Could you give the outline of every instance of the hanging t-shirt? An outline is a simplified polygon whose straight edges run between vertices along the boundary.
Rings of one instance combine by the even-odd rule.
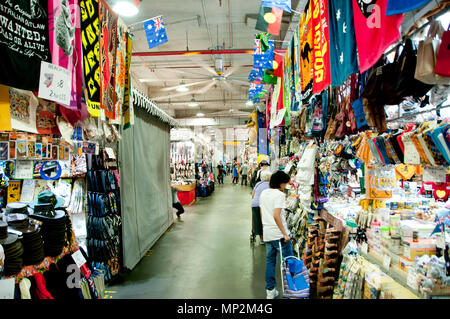
[[[86,85],[85,94],[89,114],[94,117],[100,117],[100,97],[99,52],[98,48],[99,44],[99,17],[98,12],[99,9],[98,0],[80,0],[81,18],[81,24],[82,42],[84,55],[83,64],[84,80]]]
[[[283,234],[276,223],[274,217],[274,209],[281,208],[281,213],[280,215],[283,226],[286,233],[289,233],[286,220],[286,215],[285,211],[286,205],[285,194],[277,189],[272,189],[270,188],[263,191],[260,196],[260,203],[262,222],[263,226],[264,240],[266,242],[272,241],[279,240],[283,238]]]
[[[301,59],[300,63],[301,71],[301,84],[302,104],[305,105],[309,103],[312,97],[313,93],[313,60],[312,51],[313,47],[312,32],[312,23],[310,6],[310,2],[308,2],[303,13],[302,13],[300,25],[300,37],[301,47],[300,51]]]
[[[387,0],[353,0],[353,8],[355,31],[357,45],[358,51],[360,72],[363,73],[375,64],[383,54],[388,47],[400,38],[399,28],[403,20],[403,15],[399,15],[387,17],[386,10]]]
[[[38,133],[36,126],[36,110],[39,103],[37,97],[30,91],[23,90],[19,89],[11,88],[9,89],[10,103],[10,107],[11,125],[13,129],[33,133]]]
[[[36,124],[37,130],[39,134],[44,134],[59,135],[60,133],[56,121],[56,113],[57,107],[55,103],[39,98],[38,99],[39,103],[37,107],[36,114]]]
[[[71,110],[77,110],[81,109],[82,82],[82,68],[81,57],[82,59],[81,42],[80,15],[80,8],[78,4],[78,0],[48,0],[48,10],[49,14],[48,18],[50,47],[52,59],[52,64],[60,66],[69,70],[72,75],[72,80],[70,105],[63,105]]]
[[[389,16],[405,13],[411,11],[412,11],[423,6],[432,0],[388,0],[387,3],[387,8],[386,15]]]
[[[100,79],[101,91],[100,98],[101,108],[104,109],[106,117],[110,119],[114,119],[116,114],[115,109],[115,79],[116,61],[117,39],[117,25],[118,17],[109,7],[105,0],[99,0],[99,14],[100,36],[99,46],[100,70]]]
[[[41,61],[50,62],[51,57],[48,37],[47,0],[16,0],[12,1],[1,1],[0,10],[0,83],[20,89],[34,91],[38,91],[39,85],[40,71]]]
[[[330,0],[329,5],[329,23],[330,45],[330,58],[331,80],[332,86],[341,86],[350,75],[358,72],[358,67],[357,52],[353,16],[353,8],[351,2],[339,0]]]
[[[331,82],[330,75],[330,69],[329,30],[328,0],[312,0],[312,15],[313,49],[312,53],[313,57],[313,68],[314,72],[313,79],[313,94],[321,93]]]

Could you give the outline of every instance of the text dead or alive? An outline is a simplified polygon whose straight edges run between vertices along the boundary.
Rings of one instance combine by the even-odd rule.
[[[178,306],[177,313],[180,314],[202,314],[206,317],[210,315],[213,312],[224,314],[272,314],[272,304],[222,304],[220,309],[218,308],[213,308],[213,306],[194,306],[186,304]]]

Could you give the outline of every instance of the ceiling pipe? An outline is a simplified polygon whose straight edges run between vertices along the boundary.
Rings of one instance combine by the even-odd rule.
[[[145,57],[148,56],[169,56],[186,55],[190,56],[191,55],[206,55],[229,54],[253,54],[255,49],[251,49],[235,49],[213,50],[203,50],[181,51],[171,51],[149,52],[133,52],[132,55],[135,56]],[[285,53],[287,49],[275,49],[274,51],[277,53]]]

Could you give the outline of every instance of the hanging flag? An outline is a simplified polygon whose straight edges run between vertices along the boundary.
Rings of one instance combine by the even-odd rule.
[[[133,42],[132,36],[128,31],[126,34],[127,39],[126,46],[126,57],[125,68],[126,66],[125,75],[125,88],[124,95],[123,110],[122,115],[123,113],[123,119],[124,129],[131,127],[132,123],[131,119],[132,115],[132,107],[131,109],[132,104],[131,81],[131,75],[130,70],[132,54],[132,40]]]
[[[100,77],[101,93],[100,98],[101,107],[105,112],[106,117],[110,119],[115,119],[115,74],[116,60],[117,38],[117,25],[118,17],[109,7],[105,0],[101,0],[99,3],[99,15],[100,37],[99,47],[100,69]]]
[[[399,30],[403,19],[403,15],[386,16],[386,12],[387,0],[352,0],[356,40],[358,51],[360,73],[363,73],[375,64],[383,54],[388,47],[400,38],[400,34]]]
[[[270,33],[264,32],[256,35],[256,39],[262,40],[261,41],[261,46],[262,52],[266,52],[269,48]]]
[[[100,66],[99,61],[99,52],[98,48],[99,42],[98,0],[80,0],[81,22],[81,32],[83,51],[83,67],[85,87],[85,97],[87,106],[90,116],[95,117],[100,117],[100,83],[99,70]]]
[[[260,6],[260,10],[259,12],[255,29],[266,32],[273,35],[279,35],[280,31],[282,17],[283,13],[282,9],[273,8]]]
[[[313,94],[321,93],[331,82],[330,75],[330,60],[328,20],[328,0],[312,0],[312,17],[313,39],[313,67],[314,71],[313,80]]]
[[[302,105],[308,105],[313,95],[313,63],[312,48],[313,50],[312,20],[311,5],[309,0],[308,2],[303,13],[302,12],[300,27],[300,41],[301,45],[300,56],[301,60],[300,64],[301,70],[301,83]]]
[[[158,16],[143,22],[144,28],[146,34],[149,50],[153,48],[168,42],[166,31],[164,25],[162,16]]]
[[[262,69],[257,69],[253,68],[250,73],[248,79],[248,80],[253,82],[254,81],[262,81],[263,79],[264,74]]]
[[[127,27],[119,17],[117,27],[117,39],[116,60],[115,99],[115,119],[109,123],[114,124],[122,124],[122,120],[124,97],[125,90],[126,72],[126,67],[127,37]]]
[[[349,1],[333,0],[329,0],[329,25],[330,47],[330,59],[331,81],[332,86],[340,86],[351,74],[358,73],[358,67],[357,52],[353,16],[353,9],[352,5]]]
[[[262,0],[262,6],[267,7],[279,9],[286,11],[290,13],[292,12],[291,5],[291,0]]]
[[[274,70],[265,70],[264,72],[263,83],[268,84],[276,84],[277,82],[277,78],[278,77],[274,76]]]
[[[262,51],[261,40],[255,38],[254,43],[254,68],[265,69],[273,69],[273,59],[274,53],[273,49],[274,47],[274,43],[273,41],[269,41],[269,49],[265,52]]]
[[[400,14],[415,10],[425,5],[432,0],[388,0],[387,3],[387,8],[386,15],[389,16]]]
[[[262,91],[263,87],[263,85],[258,83],[259,82],[253,82],[255,83],[251,83],[249,89],[249,97],[253,97],[255,96]]]
[[[300,101],[301,95],[301,70],[300,66],[301,62],[301,58],[300,51],[301,53],[300,32],[300,25],[298,25],[294,33],[293,40],[293,51],[294,51],[292,55],[293,67],[293,75],[294,79],[293,80],[294,84],[295,96],[297,101]]]
[[[276,53],[274,53],[274,59],[273,64],[274,76],[278,77],[282,77],[283,71],[283,55]]]

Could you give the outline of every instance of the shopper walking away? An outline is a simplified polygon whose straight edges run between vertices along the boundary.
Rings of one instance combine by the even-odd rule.
[[[252,195],[252,201],[251,205],[252,209],[252,235],[260,237],[260,244],[262,245],[264,244],[263,237],[263,229],[261,217],[260,202],[260,197],[262,192],[270,187],[269,183],[271,176],[271,171],[265,171],[261,173],[261,177],[262,181],[261,181],[255,185]]]
[[[233,165],[233,176],[232,183],[234,184],[238,184],[239,173],[238,172],[238,164],[235,162]]]
[[[270,170],[270,165],[266,160],[262,160],[260,164],[260,169],[257,174],[257,176],[256,183],[260,181],[261,181],[260,175],[262,171],[269,170]]]
[[[217,177],[218,181],[219,184],[223,184],[224,172],[225,169],[223,163],[221,162],[220,161],[217,167],[218,173]]]
[[[248,168],[247,162],[244,162],[244,163],[241,168],[241,185],[244,185],[244,182],[246,187],[247,185]]]
[[[258,173],[260,169],[260,164],[258,164],[254,163],[254,165],[251,176],[250,183],[250,187],[254,188],[256,184],[256,181]]]
[[[181,203],[178,198],[177,194],[177,190],[178,190],[176,186],[171,186],[172,194],[172,198],[173,208],[177,209],[177,210],[176,214],[179,219],[180,215],[184,213],[184,209]]]
[[[293,251],[290,237],[288,233],[285,211],[286,200],[283,192],[290,180],[290,176],[282,171],[278,171],[271,175],[269,184],[270,188],[263,191],[260,196],[260,204],[262,219],[264,239],[266,248],[266,270],[265,274],[267,299],[273,299],[279,295],[276,289],[275,270],[280,243],[281,244],[283,256],[293,256]]]

